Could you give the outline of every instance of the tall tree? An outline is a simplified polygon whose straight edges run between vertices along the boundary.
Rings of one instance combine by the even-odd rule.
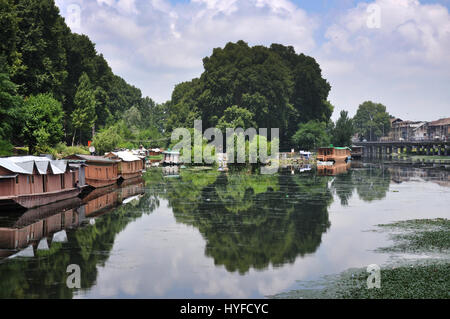
[[[177,127],[192,127],[194,119],[200,117],[203,121],[203,127],[216,127],[229,108],[235,106],[240,109],[244,109],[252,113],[252,118],[257,128],[279,128],[282,143],[289,144],[290,138],[297,129],[298,123],[305,123],[311,120],[317,120],[321,122],[327,122],[331,115],[333,108],[327,101],[330,85],[322,76],[320,67],[314,59],[301,54],[297,54],[292,47],[274,44],[269,48],[262,46],[249,47],[243,40],[235,43],[229,43],[223,48],[215,48],[211,56],[203,59],[204,71],[198,79],[182,83],[175,87],[170,103],[167,130],[171,130]]]
[[[79,83],[75,97],[74,102],[77,107],[72,114],[72,120],[74,128],[80,132],[80,138],[79,142],[82,143],[81,138],[81,134],[92,129],[95,124],[97,117],[95,110],[96,104],[95,96],[95,92],[92,88],[91,83],[87,74],[83,73],[79,79]],[[72,141],[72,146],[74,143],[76,134],[75,130]]]
[[[353,119],[354,126],[356,131],[359,135],[360,139],[365,139],[369,141],[374,141],[378,139],[383,136],[387,135],[390,129],[390,115],[386,110],[386,106],[380,103],[375,103],[371,101],[366,101],[359,106],[356,114]]]
[[[20,114],[19,110],[23,102],[22,98],[17,93],[16,85],[10,81],[9,76],[4,73],[0,73],[0,155],[10,155],[13,148],[11,142],[20,123],[18,120]]]
[[[348,111],[341,110],[339,119],[336,122],[334,129],[332,131],[333,136],[332,137],[332,141],[335,146],[351,146],[351,139],[354,133],[353,123],[352,119],[348,117]]]

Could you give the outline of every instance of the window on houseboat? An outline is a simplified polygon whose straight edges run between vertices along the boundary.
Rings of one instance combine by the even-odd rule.
[[[19,176],[16,176],[15,180],[17,185],[19,182]]]
[[[60,174],[61,185],[61,189],[64,189],[65,187],[65,177],[63,173],[61,176]]]

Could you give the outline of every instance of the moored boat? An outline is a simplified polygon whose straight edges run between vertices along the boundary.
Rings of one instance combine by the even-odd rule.
[[[318,149],[317,160],[317,161],[326,162],[346,162],[351,159],[351,155],[350,150],[348,147],[337,147],[332,146],[328,147],[323,147]]]
[[[77,166],[72,166],[65,160],[53,160],[46,157],[28,156],[16,157],[0,158],[0,211],[5,211],[11,209],[16,209],[31,208],[41,206],[75,197],[81,192],[86,185],[80,182],[84,173],[84,163]]]

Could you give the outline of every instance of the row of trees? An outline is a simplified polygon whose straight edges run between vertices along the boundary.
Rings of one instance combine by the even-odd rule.
[[[286,149],[293,147],[305,149],[311,149],[332,143],[340,146],[351,145],[351,138],[356,133],[363,139],[374,140],[387,133],[390,127],[389,116],[384,105],[368,101],[361,104],[354,118],[350,118],[347,111],[342,111],[338,120],[334,124],[330,118],[334,108],[327,99],[331,86],[322,76],[319,64],[311,57],[295,53],[293,47],[273,43],[270,47],[258,46],[250,47],[243,40],[236,43],[229,43],[223,48],[214,49],[212,55],[203,59],[204,71],[200,77],[177,85],[173,91],[171,100],[166,103],[167,113],[166,131],[170,132],[179,127],[193,127],[194,119],[202,119],[204,127],[216,127],[225,132],[225,128],[280,128],[280,147]]]
[[[311,149],[332,144],[336,146],[350,146],[352,143],[352,137],[357,133],[359,140],[365,140],[374,141],[387,134],[390,129],[390,120],[391,116],[386,111],[386,107],[382,104],[366,101],[359,106],[356,115],[352,118],[349,117],[347,111],[341,111],[339,119],[334,124],[332,121],[326,122],[320,122],[316,120],[300,124],[298,129],[291,139],[294,146],[303,149]]]
[[[59,142],[86,144],[92,137],[93,130],[105,129],[122,121],[137,120],[130,125],[130,136],[122,136],[123,139],[132,139],[145,131],[144,135],[155,137],[162,132],[162,126],[157,122],[156,113],[163,118],[163,112],[158,113],[159,107],[149,98],[142,98],[141,91],[113,73],[103,56],[97,53],[95,46],[86,35],[73,34],[61,15],[53,0],[0,0],[0,152],[4,155],[9,154],[13,145],[28,145],[30,152],[38,152]]]

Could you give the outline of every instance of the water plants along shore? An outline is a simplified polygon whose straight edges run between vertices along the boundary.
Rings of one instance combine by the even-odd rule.
[[[401,259],[392,264],[381,266],[381,288],[367,289],[367,282],[368,274],[364,268],[349,269],[337,275],[324,276],[320,281],[300,283],[303,288],[269,297],[271,298],[326,298],[349,299],[401,299],[405,298],[422,299],[450,299],[450,220],[442,218],[436,219],[429,219],[409,220],[377,225],[381,231],[391,231],[392,246],[381,248],[377,251],[383,252],[420,254],[422,258],[414,259]]]

